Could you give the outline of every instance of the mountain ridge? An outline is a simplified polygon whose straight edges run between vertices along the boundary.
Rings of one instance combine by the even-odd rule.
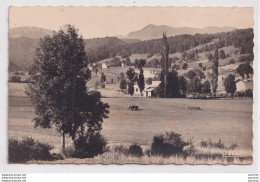
[[[203,34],[208,33],[210,34],[215,33],[232,31],[233,30],[237,28],[230,26],[217,27],[219,26],[209,26],[202,28],[183,27],[179,27],[177,28],[166,25],[156,25],[150,24],[139,30],[131,32],[126,35],[126,38],[133,39],[147,40],[156,39],[160,38],[165,31],[168,37],[182,34],[189,34],[193,35],[198,33]]]

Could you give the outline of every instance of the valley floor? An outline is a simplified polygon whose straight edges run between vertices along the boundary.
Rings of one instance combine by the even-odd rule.
[[[173,131],[181,134],[186,141],[192,141],[195,146],[200,146],[201,141],[210,139],[216,143],[220,138],[227,146],[233,143],[237,143],[238,147],[230,153],[233,155],[244,156],[252,156],[252,142],[253,134],[252,127],[253,123],[252,118],[252,109],[253,99],[218,99],[214,100],[188,99],[173,99],[151,98],[102,98],[102,101],[106,102],[111,106],[110,111],[109,118],[104,120],[102,134],[107,138],[110,149],[117,145],[122,145],[139,144],[144,149],[150,147],[154,136],[169,131]],[[20,139],[24,137],[31,137],[44,143],[47,143],[55,147],[54,151],[59,153],[60,145],[60,134],[53,129],[48,129],[34,128],[32,120],[34,116],[34,109],[27,97],[9,97],[8,126],[8,130],[9,138],[14,137]],[[128,110],[128,107],[133,104],[139,106],[140,110],[136,111]],[[199,107],[203,110],[189,110],[188,106],[194,106]],[[100,156],[98,161],[102,162],[105,157]],[[96,163],[86,158],[87,163]],[[61,162],[65,162],[71,163],[70,159]],[[67,144],[70,145],[70,142],[67,137]],[[131,159],[130,161],[137,161]],[[174,163],[171,159],[170,162]]]

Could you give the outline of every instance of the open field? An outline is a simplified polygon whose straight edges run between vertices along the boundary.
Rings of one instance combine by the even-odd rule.
[[[108,139],[110,146],[122,144],[125,145],[135,143],[139,144],[145,148],[150,146],[154,135],[160,134],[166,131],[174,131],[181,134],[185,140],[191,140],[197,147],[201,141],[210,139],[215,142],[220,139],[227,145],[237,142],[238,146],[232,153],[234,155],[252,155],[252,139],[253,135],[252,128],[252,99],[248,99],[208,100],[186,99],[128,98],[103,98],[102,100],[111,106],[110,111],[109,118],[104,121],[102,134]],[[34,115],[34,110],[27,98],[15,97],[9,97],[9,118],[8,125],[9,137],[15,137],[19,139],[27,136],[48,144],[54,146],[56,151],[60,148],[60,134],[53,129],[42,129],[40,128],[34,129],[32,120]],[[131,111],[126,108],[133,104],[139,105],[142,110],[136,111]],[[186,109],[189,106],[197,106],[203,109],[198,111]]]

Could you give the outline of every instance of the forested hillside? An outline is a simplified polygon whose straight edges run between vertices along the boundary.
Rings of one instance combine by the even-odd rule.
[[[225,33],[208,34],[184,35],[179,35],[171,37],[168,37],[168,41],[170,49],[170,54],[178,52],[182,53],[191,49],[199,45],[202,48],[195,50],[198,52],[205,52],[216,48],[220,48],[233,45],[236,48],[240,48],[240,54],[252,54],[254,45],[253,40],[254,34],[253,29],[240,29]],[[132,41],[124,41],[115,37],[107,37],[103,38],[85,39],[86,46],[86,50],[88,55],[89,62],[93,63],[101,60],[114,57],[118,55],[124,58],[131,56],[133,54],[142,54],[146,53],[151,55],[161,53],[162,47],[162,39],[157,39],[130,43],[128,43]],[[9,38],[9,60],[11,64],[9,69],[10,71],[23,70],[27,70],[32,63],[35,55],[35,50],[40,39],[22,38]]]

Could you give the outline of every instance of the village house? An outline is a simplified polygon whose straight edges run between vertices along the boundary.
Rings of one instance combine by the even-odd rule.
[[[161,82],[162,81],[152,81],[152,84],[151,85],[147,85],[146,83],[145,88],[142,93],[143,93],[142,97],[154,97],[154,91],[156,87],[158,87]],[[134,94],[137,96],[141,97],[140,89],[139,88],[137,82],[135,82],[134,85]]]
[[[107,69],[108,68],[106,63],[102,63],[102,69]]]

